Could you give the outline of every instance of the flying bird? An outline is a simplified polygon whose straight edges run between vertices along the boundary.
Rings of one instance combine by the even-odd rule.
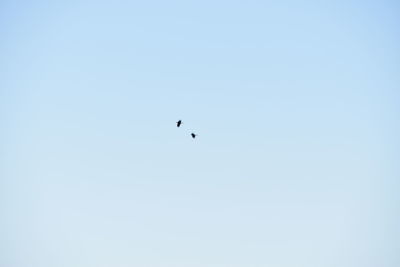
[[[191,133],[191,135],[193,139],[196,138],[197,135],[193,133]]]
[[[180,119],[177,123],[176,121],[177,127],[180,127],[182,123],[182,121]]]

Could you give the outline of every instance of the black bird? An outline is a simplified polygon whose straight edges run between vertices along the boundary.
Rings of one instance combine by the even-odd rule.
[[[177,123],[176,121],[177,127],[180,127],[182,123],[182,121],[180,119]]]
[[[191,135],[193,139],[196,138],[197,135],[193,133],[191,133]]]

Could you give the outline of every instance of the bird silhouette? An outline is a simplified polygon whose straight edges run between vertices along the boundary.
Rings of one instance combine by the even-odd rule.
[[[177,127],[180,127],[182,123],[182,121],[180,119],[177,123],[176,121]]]
[[[193,139],[196,138],[197,135],[193,133],[191,133],[191,135]]]

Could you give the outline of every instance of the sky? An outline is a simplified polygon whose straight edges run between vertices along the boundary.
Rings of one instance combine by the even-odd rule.
[[[306,267],[400,267],[400,164],[400,18],[400,4],[395,0],[281,1],[93,1],[38,1],[4,0],[0,4],[0,266],[9,267]],[[180,119],[184,122],[180,129],[174,123]],[[190,137],[191,131],[199,135],[195,140]]]

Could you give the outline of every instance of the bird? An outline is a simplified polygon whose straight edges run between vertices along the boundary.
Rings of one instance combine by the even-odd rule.
[[[191,133],[191,135],[193,139],[196,138],[197,135],[195,133]]]
[[[182,121],[180,119],[177,123],[176,121],[177,127],[180,127],[182,123]]]

